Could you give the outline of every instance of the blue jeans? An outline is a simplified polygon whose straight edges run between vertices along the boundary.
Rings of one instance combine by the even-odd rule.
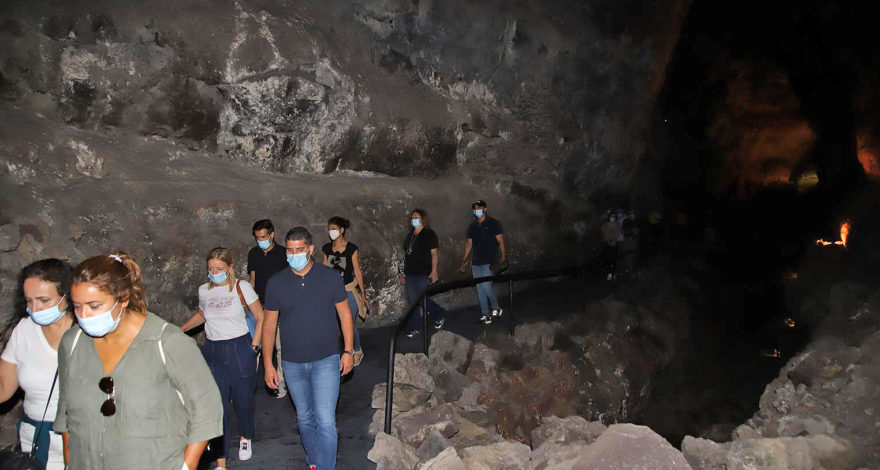
[[[299,431],[306,455],[307,465],[316,465],[319,470],[335,470],[338,438],[336,424],[336,409],[340,385],[339,354],[334,354],[323,359],[306,363],[282,361],[287,386],[296,409]]]
[[[353,346],[354,350],[361,350],[361,345],[357,325],[358,317],[357,313],[358,309],[358,305],[355,296],[354,292],[350,291],[346,291],[348,298],[348,303],[351,311],[353,324],[354,334]]]
[[[487,315],[489,312],[489,308],[494,310],[499,308],[496,294],[493,286],[493,282],[485,282],[477,284],[477,290],[481,313],[483,315]],[[473,278],[485,277],[494,275],[489,264],[483,265],[472,265],[472,272]]]
[[[423,290],[430,285],[429,276],[407,275],[405,279],[405,290],[410,304],[416,301]],[[428,313],[431,314],[429,318],[436,322],[443,320],[445,317],[445,309],[438,304],[429,297],[427,300]],[[422,313],[421,302],[419,306],[412,314],[408,322],[408,331],[418,330],[422,330],[422,322],[421,317]]]
[[[234,409],[242,437],[252,439],[255,433],[254,414],[254,398],[256,383],[256,356],[251,347],[251,337],[248,333],[239,337],[227,340],[215,341],[208,340],[202,348],[203,355],[211,371],[220,392],[223,408],[223,450],[218,458],[227,458],[232,439],[230,421],[230,398]]]

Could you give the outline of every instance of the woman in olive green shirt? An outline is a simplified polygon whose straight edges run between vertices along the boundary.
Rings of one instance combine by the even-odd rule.
[[[175,327],[148,311],[139,266],[123,252],[108,256],[97,256],[80,263],[75,270],[71,296],[79,324],[64,335],[59,348],[59,382],[60,398],[54,431],[62,433],[66,463],[71,470],[159,469],[164,470],[195,469],[209,439],[222,434],[222,409],[219,392],[195,342]]]

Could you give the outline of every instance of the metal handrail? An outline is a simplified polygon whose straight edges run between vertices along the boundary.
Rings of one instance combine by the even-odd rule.
[[[484,282],[507,282],[509,299],[508,326],[508,334],[512,337],[515,332],[515,312],[513,298],[513,282],[518,281],[545,279],[564,276],[579,277],[584,277],[588,270],[582,266],[576,266],[545,270],[541,270],[513,273],[501,273],[496,275],[438,283],[425,288],[416,301],[409,305],[392,335],[390,345],[386,386],[386,399],[384,432],[390,435],[391,431],[394,373],[394,364],[397,338],[400,334],[411,316],[421,303],[423,314],[423,351],[427,357],[430,341],[430,332],[428,328],[427,299],[432,296],[455,290],[474,286]]]

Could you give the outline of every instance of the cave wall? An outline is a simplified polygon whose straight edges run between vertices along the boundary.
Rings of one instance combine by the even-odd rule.
[[[292,225],[303,223],[320,235],[327,216],[348,215],[358,227],[351,237],[365,252],[369,289],[379,297],[375,322],[385,321],[400,309],[401,293],[395,286],[397,239],[408,210],[421,205],[432,211],[445,256],[457,257],[470,200],[483,197],[505,224],[521,268],[554,262],[573,262],[548,248],[567,242],[577,257],[590,252],[588,230],[595,223],[588,200],[598,194],[627,194],[635,172],[650,149],[648,127],[689,0],[505,2],[375,0],[307,2],[159,0],[132,3],[67,1],[7,1],[0,6],[0,98],[4,99],[0,221],[5,233],[0,265],[4,315],[11,315],[16,273],[28,260],[55,255],[74,261],[118,247],[126,248],[146,263],[153,302],[177,320],[192,308],[194,287],[201,282],[204,251],[220,243],[243,255],[250,245],[249,226],[256,218],[273,217],[280,236]]]

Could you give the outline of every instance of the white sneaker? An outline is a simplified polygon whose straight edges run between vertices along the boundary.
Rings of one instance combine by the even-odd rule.
[[[252,443],[251,439],[242,439],[240,441],[239,456],[239,460],[244,461],[249,460],[252,456]]]
[[[491,312],[491,316],[494,318],[502,317],[503,311],[501,308],[496,308],[498,309],[493,309]]]

